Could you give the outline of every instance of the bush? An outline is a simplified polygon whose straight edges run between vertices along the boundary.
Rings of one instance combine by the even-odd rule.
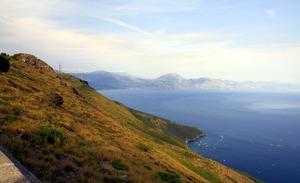
[[[148,152],[151,150],[149,147],[142,143],[138,143],[137,146],[137,148],[141,150],[141,151]]]
[[[8,114],[3,117],[4,120],[10,122],[15,121],[19,118],[15,115],[11,114]]]
[[[3,53],[3,51],[0,55],[1,56],[7,59],[10,57],[9,54]]]
[[[181,181],[179,175],[176,174],[172,172],[159,172],[155,175],[163,181],[170,183],[181,183]]]
[[[112,167],[119,170],[128,170],[128,166],[124,164],[119,160],[113,160],[112,163]]]
[[[8,72],[10,67],[10,62],[9,64],[8,58],[1,53],[0,58],[0,72]]]
[[[58,142],[63,143],[65,139],[65,138],[61,133],[54,129],[48,126],[40,126],[38,133],[38,134],[42,139],[43,141],[47,141],[47,142],[52,144],[56,142],[56,141],[60,141]]]

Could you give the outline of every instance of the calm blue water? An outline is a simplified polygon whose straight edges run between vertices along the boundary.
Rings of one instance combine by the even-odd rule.
[[[121,102],[133,108],[164,117],[175,121],[181,123],[201,128],[208,133],[208,135],[189,145],[195,151],[204,156],[218,161],[228,166],[248,173],[267,182],[280,183],[300,183],[300,94],[264,93],[241,93],[227,92],[205,91],[158,91],[136,90],[119,90],[101,91],[101,93],[110,98]]]

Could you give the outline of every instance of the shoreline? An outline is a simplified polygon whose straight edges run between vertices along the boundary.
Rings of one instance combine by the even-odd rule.
[[[252,175],[246,172],[244,172],[238,169],[231,167],[228,166],[223,163],[225,162],[221,162],[217,160],[213,159],[210,160],[212,160],[225,166],[227,166],[227,167],[244,175],[250,179],[256,182],[257,183],[262,183],[264,182],[260,179],[259,179]],[[196,141],[201,138],[206,136],[207,134],[207,132],[203,132],[203,134],[201,134],[191,139],[187,139],[185,142],[188,147],[188,144]],[[199,152],[195,152],[199,155],[202,156]],[[211,158],[204,157],[205,159],[209,159]]]
[[[189,139],[185,140],[185,144],[188,145],[190,143],[194,142],[203,137],[207,135],[206,131],[205,133],[204,131],[203,133],[191,139]]]

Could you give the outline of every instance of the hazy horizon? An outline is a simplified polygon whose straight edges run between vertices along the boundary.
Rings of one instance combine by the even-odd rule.
[[[0,19],[0,51],[11,54],[20,52],[33,54],[42,59],[48,61],[51,66],[57,69],[60,62],[65,72],[102,70],[113,72],[125,72],[142,78],[154,78],[167,73],[176,73],[186,78],[206,77],[237,81],[272,81],[288,83],[300,83],[300,38],[299,34],[300,28],[298,21],[300,17],[300,2],[292,0],[282,1],[261,0],[231,1],[227,0],[217,1],[191,0],[187,1],[155,0],[139,1],[135,0],[117,1],[87,1],[55,0],[51,1],[25,0],[1,0],[0,5],[1,14]]]
[[[137,78],[150,80],[152,79],[156,79],[162,76],[168,75],[171,74],[177,75],[183,78],[184,79],[203,79],[201,78],[213,79],[232,82],[255,82],[262,83],[267,82],[265,83],[271,82],[283,84],[295,84],[300,85],[300,82],[288,82],[280,81],[264,80],[260,81],[250,80],[227,80],[219,78],[215,78],[204,76],[199,75],[198,77],[185,77],[177,73],[164,73],[164,74],[153,77],[146,77],[140,76],[125,72],[117,72],[101,70],[96,70],[92,71],[88,71],[84,72],[77,71],[79,72],[66,72],[68,73],[75,74],[86,73],[84,74],[100,72],[105,72],[114,74],[127,75],[132,77],[136,77]],[[64,72],[63,69],[62,72]]]

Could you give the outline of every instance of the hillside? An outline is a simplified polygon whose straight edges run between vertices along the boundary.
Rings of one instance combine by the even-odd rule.
[[[71,73],[75,76],[85,80],[89,82],[96,90],[111,89],[125,89],[130,88],[153,89],[193,89],[207,89],[222,90],[245,91],[261,91],[284,92],[300,92],[300,84],[296,84],[273,82],[259,82],[247,81],[239,82],[208,78],[186,79],[177,74],[169,73],[171,74],[166,74],[154,79],[145,79],[132,76],[125,73],[116,73],[101,71],[95,71],[97,72],[83,73]]]
[[[254,182],[254,180],[220,164],[197,155],[184,144],[185,140],[203,134],[200,130],[190,127],[186,127],[155,116],[130,109],[123,105],[110,100],[99,94],[84,81],[67,74],[61,73],[57,74],[53,69],[40,59],[28,54],[18,54],[7,58],[10,62],[10,68],[8,72],[0,72],[0,144],[13,154],[23,165],[31,171],[43,182],[117,182],[121,183],[132,182],[167,182],[171,183],[192,182]]]

